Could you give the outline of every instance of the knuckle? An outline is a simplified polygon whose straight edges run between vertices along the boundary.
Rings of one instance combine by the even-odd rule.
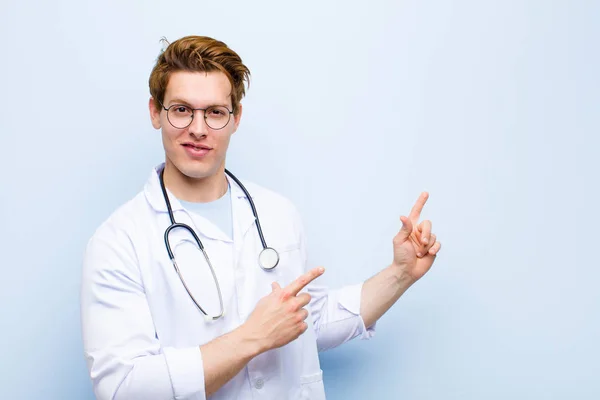
[[[289,313],[293,313],[296,312],[298,307],[296,303],[294,302],[290,302],[287,306],[287,310]]]

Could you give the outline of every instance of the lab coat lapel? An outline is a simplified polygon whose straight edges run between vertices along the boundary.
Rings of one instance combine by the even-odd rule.
[[[234,242],[236,243],[236,247],[240,245],[245,236],[255,223],[255,218],[247,198],[243,191],[241,189],[232,179],[228,177],[231,186],[232,202],[232,216],[234,228]]]

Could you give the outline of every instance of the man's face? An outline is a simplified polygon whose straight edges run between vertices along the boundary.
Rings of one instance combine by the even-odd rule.
[[[152,123],[155,129],[162,128],[162,139],[166,157],[166,163],[168,167],[178,171],[188,178],[201,179],[213,176],[223,170],[225,162],[226,153],[231,136],[237,129],[241,116],[241,105],[238,110],[237,115],[231,115],[228,123],[221,129],[214,129],[207,125],[203,111],[199,110],[194,112],[194,117],[191,124],[184,128],[175,128],[168,120],[167,111],[155,108],[153,99],[150,99],[150,108]],[[222,72],[195,72],[179,71],[171,74],[164,98],[163,104],[166,109],[173,105],[207,109],[212,106],[224,106],[232,111],[231,86],[229,80]],[[185,108],[173,107],[174,111],[185,110]]]

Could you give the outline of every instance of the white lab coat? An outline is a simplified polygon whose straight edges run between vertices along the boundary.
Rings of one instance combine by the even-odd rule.
[[[258,264],[258,254],[262,248],[251,209],[243,192],[234,182],[230,182],[232,193],[233,241],[208,220],[184,210],[178,200],[169,192],[176,222],[185,223],[192,227],[202,240],[220,283],[225,310],[224,318],[208,322],[190,299],[172,265],[165,248],[164,231],[170,224],[158,177],[162,165],[154,169],[142,192],[117,210],[98,229],[89,242],[84,259],[81,294],[82,329],[85,356],[97,399],[205,399],[203,363],[199,346],[240,326],[252,312],[259,299],[271,292],[271,282],[276,281],[283,287],[307,270],[305,240],[301,222],[295,207],[285,198],[254,184],[244,183],[255,203],[267,244],[280,252],[280,263],[273,271],[263,271]],[[331,290],[312,284],[307,288],[313,299],[309,305],[308,331],[286,346],[260,354],[210,398],[215,399],[326,399],[317,351],[336,346],[356,336],[368,338],[374,333],[373,327],[366,329],[359,313],[362,284]],[[218,294],[209,268],[191,238],[180,229],[171,233],[171,245],[186,281],[201,306],[211,315],[219,314]]]

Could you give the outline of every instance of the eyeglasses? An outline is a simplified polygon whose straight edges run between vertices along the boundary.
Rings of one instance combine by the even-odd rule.
[[[201,108],[192,108],[186,105],[180,104],[174,104],[167,108],[160,102],[159,102],[165,111],[167,111],[167,119],[172,126],[178,129],[184,129],[191,125],[194,119],[195,111],[203,111],[206,123],[211,129],[218,130],[224,128],[229,122],[233,111],[230,111],[226,106],[212,106],[205,109]]]

